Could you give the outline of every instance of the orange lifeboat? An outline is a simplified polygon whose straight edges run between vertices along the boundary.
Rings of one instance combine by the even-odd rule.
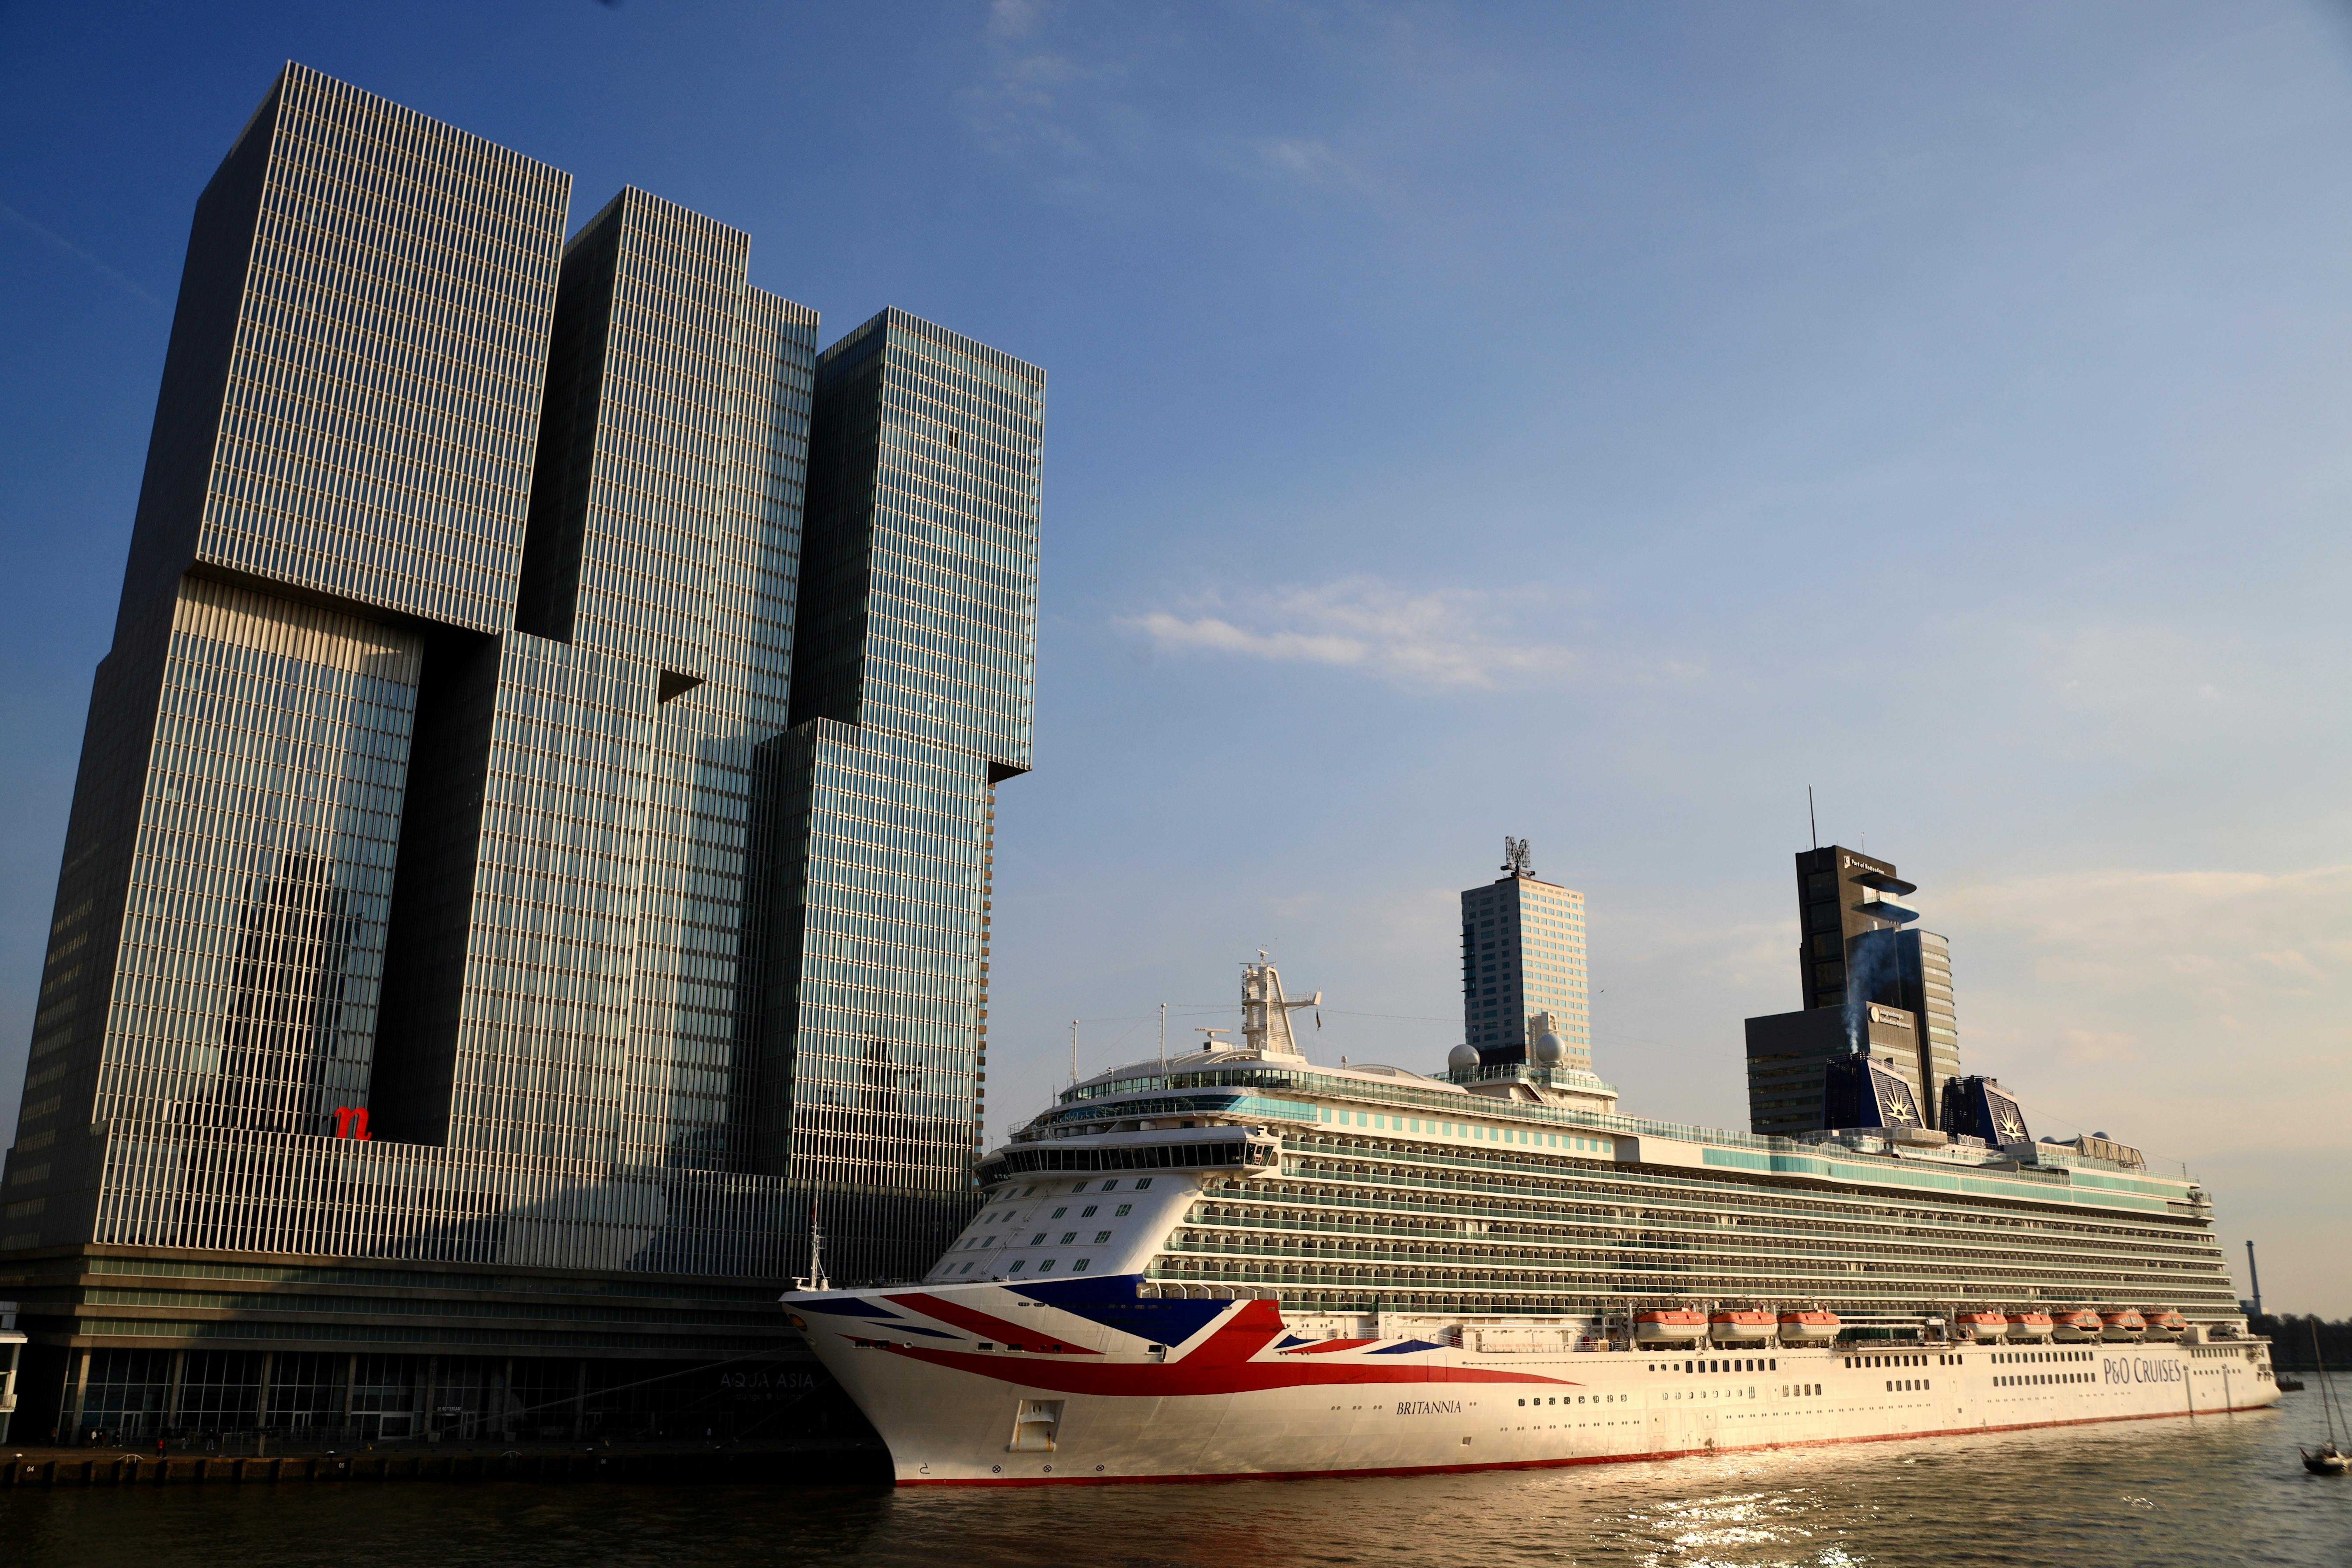
[[[2102,1337],[2104,1327],[2098,1313],[2087,1309],[2067,1309],[2057,1312],[2053,1318],[2053,1337],[2059,1342],[2078,1343],[2096,1341]]]
[[[2103,1310],[2097,1314],[2101,1324],[2101,1340],[2111,1342],[2138,1342],[2145,1337],[2147,1324],[2140,1311],[2126,1308]]]
[[[1782,1309],[1778,1317],[1779,1338],[1786,1344],[1827,1343],[1836,1339],[1842,1328],[1841,1319],[1834,1313],[1816,1307],[1808,1309]]]
[[[2168,1342],[2179,1340],[2187,1331],[2187,1321],[2178,1310],[2168,1309],[2149,1309],[2145,1315],[2147,1327],[2146,1337],[2150,1342]]]
[[[1638,1343],[1646,1345],[1691,1344],[1706,1338],[1707,1326],[1706,1315],[1693,1309],[1654,1309],[1637,1311],[1634,1316],[1635,1339]]]
[[[2000,1341],[2007,1331],[2009,1320],[2001,1311],[1979,1310],[1962,1310],[1956,1314],[1952,1323],[1955,1338],[1987,1342]]]
[[[2006,1337],[2011,1341],[2035,1342],[2048,1339],[2053,1331],[2053,1321],[2048,1313],[2038,1310],[2028,1310],[2009,1315]]]
[[[1709,1317],[1709,1337],[1718,1344],[1743,1343],[1761,1343],[1772,1338],[1777,1321],[1771,1312],[1751,1309],[1716,1310]]]

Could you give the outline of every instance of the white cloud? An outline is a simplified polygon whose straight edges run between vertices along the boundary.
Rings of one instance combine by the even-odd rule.
[[[1324,584],[1256,595],[1237,603],[1214,596],[1184,613],[1156,611],[1126,619],[1122,624],[1141,634],[1150,650],[1173,654],[1209,654],[1354,669],[1404,688],[1486,689],[1571,682],[1592,674],[1594,660],[1585,650],[1522,625],[1546,615],[1559,616],[1538,595],[1459,588],[1412,591],[1366,576],[1352,576]],[[1657,673],[1688,673],[1667,664]]]
[[[1309,184],[1323,186],[1363,187],[1367,183],[1357,169],[1323,141],[1311,139],[1286,139],[1268,142],[1261,146],[1262,156],[1270,167]]]
[[[990,34],[999,37],[1024,37],[1035,29],[1043,7],[1040,0],[992,0],[987,28]]]
[[[2161,997],[2168,1007],[2189,1007],[2207,1020],[2252,1019],[2324,1000],[2329,1012],[2352,1000],[2352,866],[2331,866],[2279,874],[2221,871],[2091,873],[1953,888],[1937,900],[1953,921],[2018,943],[2029,953],[2037,980],[2089,999],[2137,1007]]]
[[[2352,1058],[2345,1019],[2352,1015],[2352,865],[2290,871],[2097,872],[1962,885],[1938,890],[1928,923],[1951,934],[1964,1068],[1999,1074],[2020,1089],[2039,1131],[2108,1131],[2159,1159],[2203,1163],[2248,1141],[2273,1150],[2338,1145],[2352,1108]],[[2307,1223],[2339,1227],[2352,1217],[2352,1204],[2311,1194]]]

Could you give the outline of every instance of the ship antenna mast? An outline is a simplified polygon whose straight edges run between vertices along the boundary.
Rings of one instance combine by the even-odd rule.
[[[824,1290],[830,1289],[822,1260],[818,1200],[812,1195],[810,1206],[809,1246],[809,1275],[794,1282],[800,1289],[811,1290]]]

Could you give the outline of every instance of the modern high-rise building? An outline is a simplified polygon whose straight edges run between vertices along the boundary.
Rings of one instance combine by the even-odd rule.
[[[1799,952],[1803,1010],[1747,1021],[1752,1126],[1756,1131],[1786,1134],[1827,1126],[1819,1091],[1825,1063],[1844,1055],[1868,1055],[1909,1087],[1920,1117],[1930,1126],[1940,1124],[1948,1088],[1960,1074],[1948,942],[1941,935],[1908,928],[1918,913],[1903,901],[1917,889],[1897,875],[1894,865],[1838,845],[1801,852],[1795,857],[1802,935]]]
[[[835,1267],[866,1277],[919,1277],[963,1225],[983,1102],[996,785],[1030,769],[1044,374],[1034,366],[893,310],[874,318],[826,350],[816,369],[819,447],[813,456],[791,734],[783,743],[785,884],[774,1056],[760,1074],[761,1167],[801,1174],[825,1192]]]
[[[43,1431],[304,1426],[389,1439],[439,1426],[468,1434],[728,1423],[698,1366],[738,1356],[796,1359],[773,1288],[803,1263],[811,1207],[850,1235],[842,1278],[919,1273],[926,1237],[960,1225],[978,1128],[993,785],[1029,765],[1043,374],[895,310],[818,356],[816,312],[749,285],[747,235],[637,190],[624,190],[565,242],[570,179],[558,170],[289,64],[198,201],[111,649],[96,678],[0,1228],[0,1291],[23,1302],[27,1425]]]
[[[1534,878],[1527,840],[1507,839],[1506,874],[1493,882],[1461,892],[1465,1042],[1478,1050],[1482,1063],[1492,1067],[1526,1062],[1534,1041],[1545,1032],[1557,1032],[1567,1048],[1560,1066],[1579,1072],[1592,1072],[1590,999],[1583,894]]]

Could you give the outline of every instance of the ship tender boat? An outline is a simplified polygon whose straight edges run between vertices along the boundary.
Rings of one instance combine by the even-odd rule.
[[[1835,1341],[1841,1331],[1841,1321],[1836,1314],[1815,1306],[1802,1309],[1783,1309],[1778,1316],[1779,1337],[1783,1344],[1792,1345],[1829,1343]]]
[[[783,1300],[791,1320],[887,1443],[901,1484],[1027,1485],[1457,1470],[1656,1458],[1737,1449],[2181,1416],[2275,1404],[2268,1342],[2245,1335],[2204,1192],[2191,1184],[2054,1151],[1832,1134],[1807,1143],[1621,1115],[1612,1089],[1538,1041],[1529,1062],[1498,1069],[1456,1057],[1444,1075],[1312,1063],[1297,1049],[1278,974],[1262,963],[1244,968],[1243,1044],[1127,1066],[1076,1085],[980,1163],[971,1216],[922,1279],[834,1288],[813,1258],[809,1281]],[[2179,1301],[2180,1341],[2084,1349],[2048,1343],[2057,1326],[2040,1307],[1996,1313],[1981,1282],[2047,1299],[2090,1272],[2116,1280],[2118,1295]],[[2095,1305],[2061,1315],[2081,1340],[2105,1332]],[[1745,1343],[1714,1343],[1710,1317],[1752,1335]],[[1974,1340],[1947,1331],[1966,1313]]]
[[[1655,1309],[1634,1313],[1635,1337],[1638,1343],[1646,1346],[1696,1346],[1707,1332],[1707,1315],[1697,1310],[1679,1309]]]
[[[2108,1342],[2141,1342],[2147,1336],[2147,1322],[2142,1313],[2127,1308],[2100,1311],[2097,1315],[2101,1325],[2100,1339]]]
[[[2100,1314],[2094,1310],[2080,1309],[2063,1310],[2053,1315],[2052,1334],[2053,1340],[2062,1343],[2079,1343],[2099,1341],[2104,1333],[2104,1326]]]
[[[1753,1309],[1730,1309],[1713,1311],[1708,1318],[1709,1339],[1717,1345],[1762,1345],[1774,1338],[1778,1320],[1773,1312]]]
[[[1961,1311],[1954,1315],[1953,1325],[1954,1338],[1988,1343],[2002,1339],[2007,1331],[2009,1321],[2005,1313],[1991,1310],[1976,1310]]]

